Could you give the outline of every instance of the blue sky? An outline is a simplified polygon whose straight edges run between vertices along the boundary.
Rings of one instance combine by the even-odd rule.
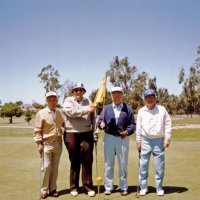
[[[140,71],[146,71],[151,77],[157,76],[158,87],[164,87],[168,88],[170,93],[179,94],[182,88],[178,84],[178,74],[181,67],[189,67],[193,62],[197,55],[196,51],[199,44],[200,46],[200,26],[199,24],[200,14],[199,10],[200,6],[200,0],[33,0],[0,0],[0,89],[1,93],[0,98],[3,102],[21,100],[25,103],[30,103],[34,100],[43,103],[44,101],[44,89],[37,76],[42,67],[52,64],[59,71],[61,82],[69,79],[75,82],[80,81],[84,83],[89,95],[91,91],[99,86],[103,76],[113,58],[117,55],[121,58],[127,56],[131,64],[137,66]]]

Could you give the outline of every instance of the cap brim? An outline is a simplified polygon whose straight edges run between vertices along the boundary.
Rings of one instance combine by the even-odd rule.
[[[149,96],[155,96],[155,94],[147,94],[149,95],[145,95],[144,98],[148,97]]]
[[[57,99],[57,96],[55,95],[48,95],[50,96],[46,96],[46,98],[51,97],[56,97]]]
[[[111,91],[111,93],[118,92],[124,93],[123,92],[119,90],[114,90],[116,91]]]

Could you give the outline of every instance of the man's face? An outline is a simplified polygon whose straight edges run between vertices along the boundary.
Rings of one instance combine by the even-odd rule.
[[[47,97],[47,104],[50,110],[55,110],[57,105],[58,101],[57,97],[53,96],[49,96],[51,97]]]
[[[157,104],[156,103],[156,99],[155,95],[150,95],[146,97],[145,98],[145,103],[150,106]]]
[[[85,90],[82,88],[77,88],[73,90],[73,95],[76,99],[77,101],[81,101],[83,98],[83,94],[84,96]]]
[[[113,92],[111,96],[112,96],[112,100],[115,105],[118,105],[123,102],[123,96],[122,92],[116,91],[117,92]]]

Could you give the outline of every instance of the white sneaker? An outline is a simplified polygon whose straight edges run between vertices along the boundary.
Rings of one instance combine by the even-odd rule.
[[[76,190],[74,190],[70,192],[71,195],[75,197],[76,196],[78,195],[78,191]]]
[[[157,193],[158,196],[164,196],[164,190],[158,190]]]
[[[107,195],[111,195],[112,191],[113,190],[105,190],[104,194]]]
[[[141,195],[139,196],[145,196],[148,191],[148,189],[144,188],[146,189],[141,189],[139,194]]]
[[[88,192],[88,196],[90,197],[94,197],[95,195],[95,191],[92,190]]]

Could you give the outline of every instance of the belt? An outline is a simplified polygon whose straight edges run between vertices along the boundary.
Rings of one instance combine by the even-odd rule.
[[[152,140],[150,139],[163,139],[161,138],[165,139],[164,138],[163,136],[159,137],[154,137],[150,136],[152,137],[146,137],[148,136],[141,135],[142,138],[148,139]]]
[[[106,131],[107,134],[117,137],[122,137],[118,134],[108,133]]]

